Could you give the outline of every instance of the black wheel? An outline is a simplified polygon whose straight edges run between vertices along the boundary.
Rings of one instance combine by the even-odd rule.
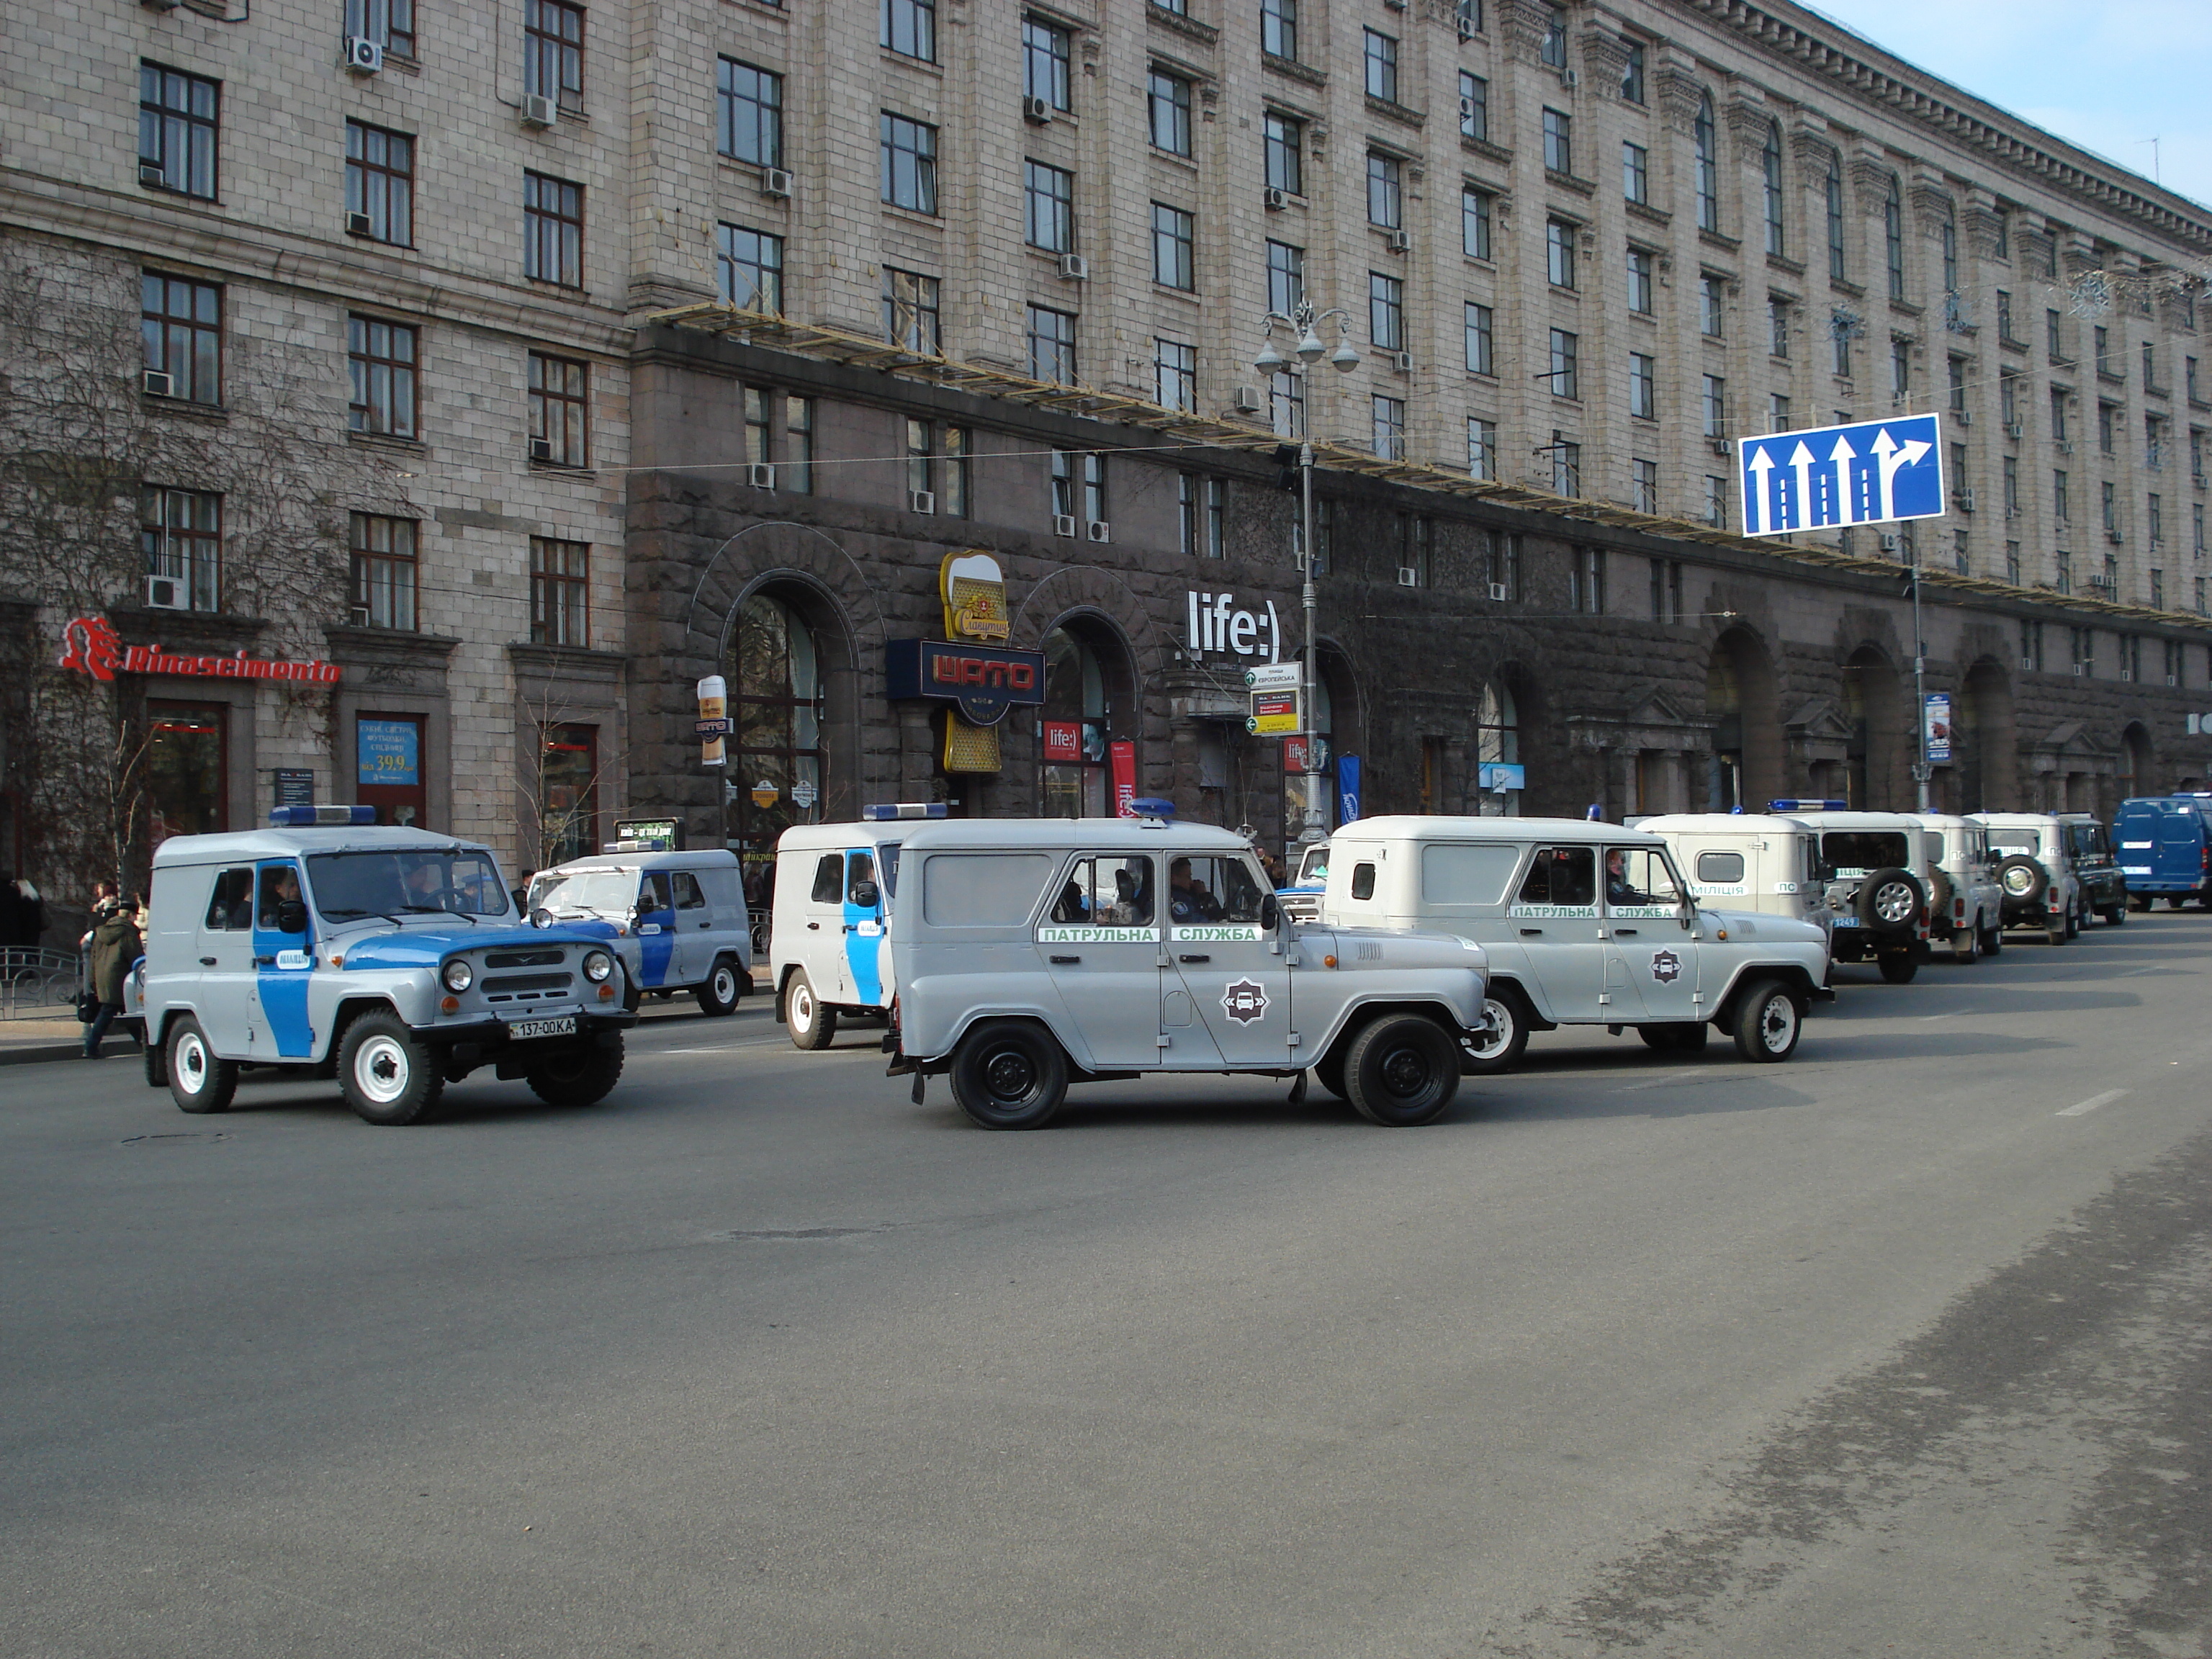
[[[732,1013],[737,1006],[742,990],[738,969],[734,959],[720,957],[715,962],[707,979],[694,988],[694,994],[702,1010],[708,1015],[721,1016]]]
[[[1923,900],[1923,890],[1915,878],[1907,871],[1894,867],[1876,871],[1860,885],[1854,904],[1863,926],[1874,935],[1893,938],[1911,933]]]
[[[527,1085],[546,1104],[557,1107],[582,1107],[596,1103],[611,1091],[621,1076],[624,1061],[623,1036],[617,1031],[603,1045],[568,1050],[550,1058],[525,1074]]]
[[[790,1036],[794,1046],[803,1050],[813,1051],[827,1048],[834,1036],[836,1025],[836,1011],[820,1003],[804,969],[795,969],[786,988],[786,1018]]]
[[[340,1048],[338,1075],[346,1104],[366,1122],[380,1127],[403,1127],[420,1122],[434,1112],[441,1097],[445,1081],[442,1068],[397,1016],[387,1012],[362,1014],[347,1027]]]
[[[216,1058],[197,1020],[187,1015],[179,1018],[171,1029],[166,1046],[167,1086],[179,1109],[191,1115],[227,1112],[234,1094],[239,1075],[237,1062]]]
[[[1804,1009],[1796,993],[1778,981],[1765,980],[1754,984],[1741,996],[1737,1005],[1734,1036],[1740,1054],[1749,1061],[1765,1063],[1785,1061],[1794,1052],[1801,1035]]]
[[[2127,902],[2130,908],[2139,913],[2147,913],[2152,908],[2153,900],[2149,896],[2130,896]]]
[[[2128,906],[2124,899],[2106,908],[2100,913],[2105,922],[2109,927],[2124,926],[2127,917]]]
[[[1463,1072],[1485,1075],[1510,1072],[1520,1063],[1531,1033],[1528,1007],[1515,988],[1506,984],[1486,992],[1482,1011],[1486,1026],[1486,1033],[1472,1040],[1462,1039],[1460,1045]]]
[[[2000,861],[1996,872],[1996,880],[2008,902],[2022,907],[2040,902],[2049,889],[2049,874],[2036,859],[2024,854],[2010,854]]]
[[[949,1074],[955,1101],[971,1120],[986,1129],[1040,1129],[1048,1124],[1064,1103],[1069,1079],[1066,1058],[1057,1042],[1037,1026],[1017,1021],[995,1021],[981,1024],[966,1034],[955,1051]]]
[[[1919,961],[1917,952],[1906,951],[1885,952],[1878,959],[1879,970],[1883,981],[1892,984],[1911,983],[1917,975]]]
[[[1434,1122],[1451,1103],[1459,1085],[1461,1066],[1457,1042],[1433,1020],[1417,1014],[1380,1016],[1355,1036],[1346,1054],[1346,1075],[1351,1103],[1366,1119],[1382,1127],[1413,1127]]]
[[[1346,1079],[1344,1052],[1340,1048],[1335,1054],[1325,1057],[1312,1068],[1314,1077],[1324,1089],[1340,1100],[1349,1100]]]
[[[1702,1021],[1641,1025],[1636,1028],[1638,1036],[1650,1048],[1665,1053],[1700,1053],[1706,1048],[1711,1028]]]

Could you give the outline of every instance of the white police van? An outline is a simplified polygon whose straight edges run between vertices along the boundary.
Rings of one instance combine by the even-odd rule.
[[[526,907],[533,923],[603,934],[622,961],[629,988],[625,1005],[635,1009],[641,993],[668,998],[688,989],[708,1015],[727,1015],[752,986],[750,921],[737,854],[726,849],[668,850],[659,842],[617,842],[599,855],[584,857],[539,872],[532,880]]]
[[[350,1109],[373,1125],[410,1125],[434,1110],[446,1084],[490,1066],[501,1079],[520,1079],[550,1105],[586,1105],[605,1097],[622,1073],[624,1030],[636,1017],[622,1006],[622,971],[605,939],[521,923],[492,853],[450,836],[374,824],[371,807],[279,808],[264,830],[171,837],[155,852],[143,957],[132,990],[147,1021],[147,1079],[191,1114],[228,1110],[243,1069],[337,1079]]]
[[[777,1022],[785,1024],[795,1047],[818,1051],[832,1042],[840,1017],[881,1018],[887,1012],[896,990],[890,942],[902,842],[923,821],[944,820],[949,811],[943,802],[864,805],[862,821],[793,826],[777,840],[769,951]]]

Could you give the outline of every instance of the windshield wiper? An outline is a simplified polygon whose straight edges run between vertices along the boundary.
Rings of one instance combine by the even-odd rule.
[[[472,926],[476,924],[476,917],[470,913],[448,910],[441,906],[425,906],[410,905],[402,907],[406,914],[429,914],[454,916],[470,921]]]

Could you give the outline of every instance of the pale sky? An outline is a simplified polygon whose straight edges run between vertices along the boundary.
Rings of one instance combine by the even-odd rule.
[[[1818,10],[1899,57],[2055,134],[2146,177],[2154,177],[2153,137],[2158,137],[2154,177],[2167,188],[2212,205],[2212,94],[2208,94],[2208,71],[2212,71],[2212,0],[1807,0]]]

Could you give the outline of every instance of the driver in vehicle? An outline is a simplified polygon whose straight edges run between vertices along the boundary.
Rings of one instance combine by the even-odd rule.
[[[1654,902],[1650,895],[1636,888],[1628,878],[1626,866],[1626,854],[1623,850],[1616,848],[1607,851],[1606,871],[1606,900],[1608,904],[1619,906],[1648,905]]]
[[[1220,904],[1206,888],[1194,878],[1190,860],[1178,857],[1170,863],[1170,915],[1176,921],[1218,921],[1223,915]]]
[[[264,930],[280,931],[281,906],[300,899],[301,890],[296,873],[289,866],[264,873],[259,908],[259,925]]]
[[[405,902],[408,908],[446,909],[450,890],[445,884],[442,871],[434,860],[425,859],[415,862],[407,871],[404,879]]]

